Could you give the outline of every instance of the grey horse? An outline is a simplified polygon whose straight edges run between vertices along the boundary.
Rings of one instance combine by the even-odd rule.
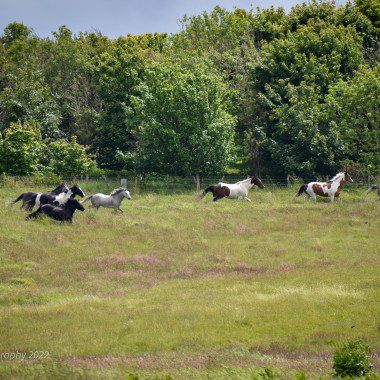
[[[116,213],[119,209],[119,211],[123,212],[120,207],[121,203],[124,198],[128,198],[130,201],[131,197],[129,191],[125,188],[121,187],[113,190],[110,195],[106,195],[101,193],[94,194],[84,199],[82,203],[84,203],[90,199],[92,204],[89,208],[94,207],[99,209],[99,207],[114,208]]]

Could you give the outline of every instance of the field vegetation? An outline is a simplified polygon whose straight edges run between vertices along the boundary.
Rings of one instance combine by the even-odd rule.
[[[142,378],[169,375],[175,378],[268,378],[272,376],[286,378],[330,378],[333,354],[337,346],[351,339],[361,339],[371,347],[371,359],[378,371],[379,335],[378,327],[379,305],[379,275],[378,236],[380,224],[378,194],[362,195],[364,189],[352,186],[345,188],[340,200],[332,205],[324,201],[314,204],[302,197],[293,197],[299,188],[272,188],[251,191],[253,203],[225,199],[215,203],[208,197],[201,199],[194,193],[172,195],[132,194],[132,200],[123,204],[124,214],[115,214],[110,209],[90,210],[75,214],[74,225],[62,225],[45,220],[25,222],[25,213],[8,203],[27,188],[22,182],[16,182],[0,188],[0,352],[48,351],[49,357],[41,360],[0,361],[0,377],[56,378],[109,377],[123,378],[133,374]],[[87,193],[112,190],[113,184],[90,182],[82,186]]]
[[[213,10],[179,20],[181,28],[177,33],[125,35],[112,39],[99,32],[81,32],[76,35],[63,24],[48,38],[42,38],[33,33],[33,26],[12,21],[0,34],[0,173],[11,175],[55,174],[67,177],[89,173],[94,174],[125,171],[129,176],[154,173],[177,176],[193,176],[200,182],[202,177],[218,176],[235,171],[284,178],[289,174],[307,179],[334,174],[347,163],[351,171],[366,177],[379,175],[379,131],[380,67],[379,63],[380,9],[376,0],[360,0],[342,3],[313,0],[293,7],[288,13],[282,7],[225,10],[217,5]]]

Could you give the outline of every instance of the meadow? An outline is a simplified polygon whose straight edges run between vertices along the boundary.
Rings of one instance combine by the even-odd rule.
[[[0,378],[158,378],[297,378],[331,378],[333,351],[349,339],[360,338],[371,347],[375,369],[379,371],[379,261],[380,203],[375,192],[363,198],[364,187],[345,186],[340,200],[333,204],[321,200],[315,205],[303,197],[294,198],[299,186],[288,188],[269,187],[265,190],[254,189],[249,193],[253,203],[226,199],[213,203],[210,195],[202,199],[192,192],[176,195],[132,194],[132,201],[123,200],[124,215],[105,209],[76,212],[73,225],[63,225],[46,220],[25,221],[26,213],[17,204],[9,208],[9,202],[31,187],[17,181],[0,187],[0,353],[44,351],[46,357],[33,360],[0,360]],[[112,190],[112,184],[89,182],[82,185],[86,193]]]

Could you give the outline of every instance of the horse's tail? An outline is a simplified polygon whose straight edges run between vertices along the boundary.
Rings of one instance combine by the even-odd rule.
[[[19,197],[10,203],[10,205],[12,205],[16,203],[22,199],[24,195],[24,193],[22,193]]]
[[[305,192],[306,194],[307,185],[305,184],[301,186],[296,196],[298,196],[296,197],[303,195],[301,194]]]
[[[86,202],[91,199],[92,199],[93,196],[91,195],[89,196],[79,203],[83,203],[82,204]]]
[[[207,193],[211,191],[211,193],[214,189],[214,186],[212,185],[208,187],[201,193],[200,197],[203,198]]]

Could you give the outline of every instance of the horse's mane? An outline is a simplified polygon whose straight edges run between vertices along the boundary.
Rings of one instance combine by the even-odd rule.
[[[122,191],[126,191],[126,189],[122,187],[118,188],[117,188],[113,190],[110,194],[111,195],[115,195],[121,193]]]
[[[67,186],[63,183],[61,184],[54,189],[53,191],[56,191],[60,189],[61,188],[63,188]]]
[[[240,183],[246,182],[251,180],[251,177],[250,177],[248,178],[247,178],[243,180],[237,182],[237,184]]]
[[[334,181],[338,179],[340,177],[344,177],[345,173],[341,172],[337,173],[330,181]]]

